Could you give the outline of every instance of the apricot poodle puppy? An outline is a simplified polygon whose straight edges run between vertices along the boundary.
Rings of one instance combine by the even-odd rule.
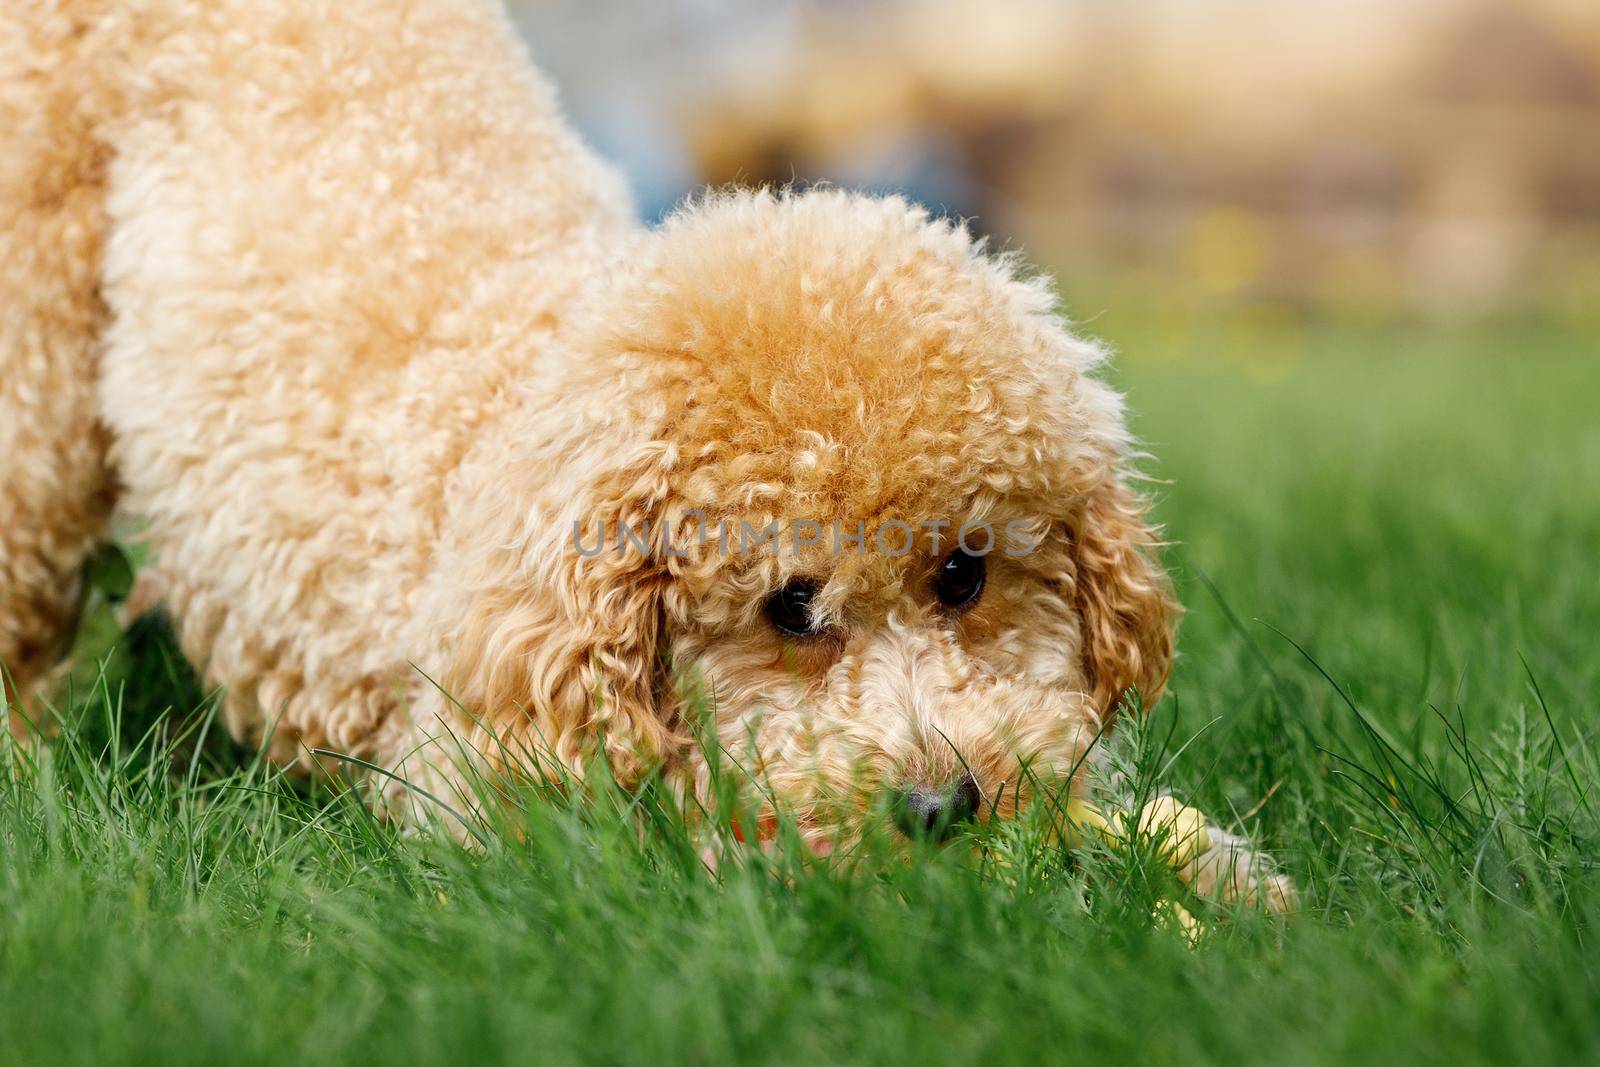
[[[903,200],[833,192],[711,194],[650,231],[634,223],[620,181],[572,133],[491,0],[38,0],[0,7],[0,644],[13,726],[39,716],[78,602],[81,565],[117,509],[145,523],[151,574],[190,658],[224,693],[229,728],[291,765],[331,749],[447,790],[468,758],[492,769],[533,751],[579,776],[601,756],[625,779],[659,768],[687,790],[705,786],[708,758],[690,736],[694,708],[709,709],[720,744],[811,827],[848,828],[893,795],[909,828],[1009,816],[1073,774],[1130,689],[1153,705],[1168,675],[1174,606],[1131,475],[1120,397],[1093,374],[1103,352],[1066,330],[1046,283]],[[1218,831],[1210,871],[1238,868],[1250,894],[1260,861]],[[399,818],[424,805],[392,784],[378,800]]]

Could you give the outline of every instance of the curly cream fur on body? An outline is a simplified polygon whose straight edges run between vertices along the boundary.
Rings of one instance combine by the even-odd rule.
[[[1169,670],[1173,605],[1130,474],[1120,398],[1091,374],[1103,355],[1063,327],[1046,284],[905,201],[835,192],[706,196],[651,232],[632,223],[619,181],[567,129],[497,6],[475,0],[53,0],[0,11],[0,368],[0,507],[0,649],[14,706],[33,713],[73,614],[78,568],[116,506],[146,521],[156,581],[192,661],[224,689],[229,727],[290,763],[329,748],[439,783],[458,740],[488,765],[520,752],[552,756],[575,774],[602,752],[624,776],[659,766],[689,785],[706,774],[686,721],[690,702],[711,705],[719,738],[816,825],[846,826],[886,790],[943,789],[969,774],[986,810],[1004,816],[1030,800],[1028,781],[1067,776],[1130,686],[1153,704]],[[667,550],[663,523],[696,515],[713,523],[909,524],[916,532],[911,552]],[[1031,530],[1034,552],[989,555],[982,597],[957,614],[931,592],[941,556],[924,522],[979,520]],[[798,639],[775,630],[762,605],[794,581],[809,582],[814,636]],[[653,531],[647,550],[576,552],[573,531],[603,526]]]

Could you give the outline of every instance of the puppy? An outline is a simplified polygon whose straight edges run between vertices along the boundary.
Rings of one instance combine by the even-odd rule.
[[[1103,352],[1065,329],[1046,283],[906,201],[833,192],[709,194],[650,232],[633,224],[619,180],[565,126],[500,10],[487,0],[48,0],[0,10],[0,414],[0,646],[14,712],[32,717],[70,624],[81,564],[115,506],[145,521],[157,582],[190,658],[224,693],[232,733],[300,766],[318,749],[354,755],[438,795],[470,764],[497,769],[533,754],[576,776],[601,758],[626,781],[660,768],[686,789],[705,788],[712,762],[690,736],[696,715],[709,716],[717,745],[810,826],[843,833],[891,805],[912,832],[1013,814],[1071,777],[1130,690],[1153,705],[1172,661],[1173,600],[1132,475],[1120,397],[1093,374]],[[391,786],[385,804],[403,818],[417,795]]]

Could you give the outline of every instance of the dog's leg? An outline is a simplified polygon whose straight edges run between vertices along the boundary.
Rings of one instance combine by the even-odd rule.
[[[112,498],[105,435],[96,417],[95,348],[104,313],[97,291],[103,226],[102,203],[104,162],[94,137],[96,94],[78,82],[87,65],[79,53],[87,28],[59,7],[50,3],[11,5],[0,16],[0,126],[6,143],[0,155],[0,662],[8,677],[3,689],[10,727],[18,731],[39,710],[36,698],[46,686],[75,619],[82,561],[102,534]]]

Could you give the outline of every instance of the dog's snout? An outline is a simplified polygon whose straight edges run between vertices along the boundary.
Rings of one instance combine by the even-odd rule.
[[[939,789],[925,785],[917,785],[899,794],[896,817],[900,829],[909,836],[945,840],[961,825],[977,815],[981,798],[976,782],[969,776],[965,776],[952,788]]]

